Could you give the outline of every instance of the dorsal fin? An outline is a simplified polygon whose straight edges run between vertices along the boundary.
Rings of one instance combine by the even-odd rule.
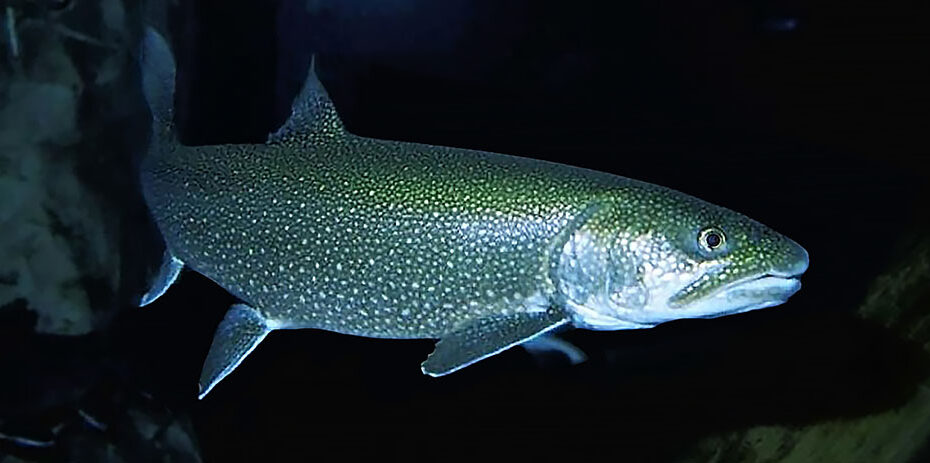
[[[312,137],[338,137],[344,135],[345,130],[332,102],[315,72],[315,56],[311,61],[307,77],[301,90],[292,104],[291,114],[286,122],[276,131],[269,135],[267,142],[271,144],[282,143],[298,143],[302,140]]]

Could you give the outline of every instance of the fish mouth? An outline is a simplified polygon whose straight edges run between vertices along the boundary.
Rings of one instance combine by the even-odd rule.
[[[713,318],[776,306],[784,303],[801,288],[800,273],[787,273],[771,272],[742,279],[719,288],[708,295],[679,308],[684,316],[696,318]]]
[[[783,275],[770,273],[736,282],[721,289],[720,292],[724,293],[728,300],[732,300],[742,298],[760,298],[784,301],[801,289],[800,275]]]
[[[786,274],[769,273],[735,282],[720,289],[705,302],[717,306],[704,316],[708,317],[716,317],[746,312],[783,304],[801,289],[800,274]]]

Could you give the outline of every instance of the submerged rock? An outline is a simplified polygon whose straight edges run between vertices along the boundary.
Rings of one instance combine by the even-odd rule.
[[[116,29],[123,23],[121,10],[108,1],[101,6],[106,13],[100,28],[81,33],[67,26],[64,17],[79,14],[77,6],[61,12],[7,8],[8,15],[18,18],[15,24],[16,55],[11,48],[0,68],[0,209],[0,299],[0,309],[24,305],[38,316],[34,329],[42,333],[78,335],[92,331],[115,312],[121,279],[120,238],[122,232],[114,198],[107,198],[104,192],[113,188],[99,183],[121,184],[129,174],[114,164],[107,174],[91,180],[81,172],[89,171],[103,158],[127,157],[131,154],[117,148],[105,137],[97,137],[105,120],[99,117],[101,107],[118,114],[118,95],[100,89],[117,84],[128,63],[128,47],[91,38],[99,33],[103,37],[125,37],[128,31]],[[9,29],[0,44],[9,46]],[[85,2],[81,8],[93,9],[93,3]],[[133,103],[124,100],[123,107]]]

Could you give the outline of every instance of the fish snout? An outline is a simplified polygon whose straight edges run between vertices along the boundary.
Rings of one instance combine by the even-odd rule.
[[[809,254],[803,247],[791,239],[785,238],[787,245],[787,255],[784,261],[784,265],[778,268],[772,275],[788,278],[798,278],[809,268]]]

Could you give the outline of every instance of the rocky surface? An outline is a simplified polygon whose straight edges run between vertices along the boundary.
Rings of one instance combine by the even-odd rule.
[[[119,128],[126,115],[138,110],[138,103],[124,93],[132,84],[131,32],[121,0],[105,0],[94,2],[34,2],[12,2],[5,7],[0,76],[0,224],[4,232],[0,237],[0,312],[11,307],[26,307],[37,315],[35,330],[41,333],[76,335],[89,333],[111,317],[122,301],[121,239],[126,230],[126,198],[132,198],[131,150],[126,134],[107,129]]]
[[[145,392],[125,373],[133,361],[113,347],[108,327],[121,308],[132,307],[139,294],[149,256],[161,250],[145,251],[153,243],[135,180],[134,162],[145,147],[145,120],[133,52],[141,21],[133,1],[100,0],[92,1],[11,1],[0,6],[0,247],[0,463],[41,461],[160,462],[198,462],[199,451],[188,413],[170,407]]]

